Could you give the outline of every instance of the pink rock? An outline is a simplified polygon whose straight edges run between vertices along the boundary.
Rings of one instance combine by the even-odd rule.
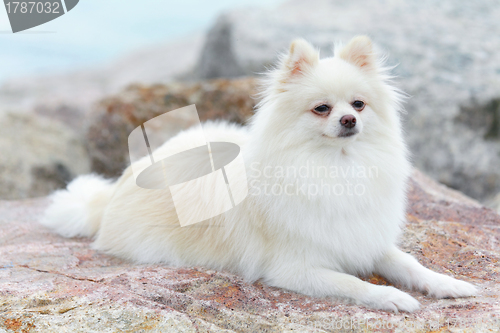
[[[415,292],[410,292],[422,305],[422,309],[412,314],[403,313],[395,314],[367,309],[333,300],[313,298],[257,283],[249,284],[237,276],[200,267],[188,268],[175,268],[164,265],[140,265],[124,261],[92,250],[90,239],[67,239],[57,236],[36,222],[49,201],[45,198],[20,201],[0,201],[0,331],[14,332],[29,331],[79,331],[92,332],[115,331],[227,331],[270,332],[287,330],[319,332],[324,331],[384,332],[467,331],[473,332],[498,331],[500,324],[500,270],[499,265],[500,215],[461,194],[436,183],[416,170],[410,182],[408,217],[408,225],[400,247],[416,256],[426,267],[474,283],[481,288],[481,296],[471,298],[434,300]],[[388,284],[382,278],[375,276],[368,279],[371,283]]]

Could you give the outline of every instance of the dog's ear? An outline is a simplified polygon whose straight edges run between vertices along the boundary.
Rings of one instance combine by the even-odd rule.
[[[369,37],[365,36],[357,36],[352,39],[347,45],[340,50],[339,57],[344,60],[366,71],[373,71],[377,66],[377,58],[373,49],[373,45]]]
[[[290,76],[294,76],[299,75],[303,73],[314,66],[319,62],[319,53],[308,42],[303,39],[296,39],[291,43],[289,52],[285,59],[283,63],[282,69]]]

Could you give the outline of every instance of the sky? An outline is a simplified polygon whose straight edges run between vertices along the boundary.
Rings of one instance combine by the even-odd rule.
[[[8,20],[6,8],[0,4],[0,82],[20,76],[61,72],[76,69],[82,69],[107,62],[141,48],[178,39],[188,35],[206,31],[222,11],[248,6],[266,7],[271,8],[280,4],[284,0],[182,0],[178,1],[152,0],[81,0],[73,10],[54,20],[28,30],[13,34]]]

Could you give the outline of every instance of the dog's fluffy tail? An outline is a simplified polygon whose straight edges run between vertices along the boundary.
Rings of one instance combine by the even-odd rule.
[[[91,174],[78,177],[69,184],[66,190],[61,190],[57,191],[51,195],[52,202],[41,219],[42,224],[54,230],[63,236],[67,237],[84,236],[91,237],[95,235],[99,228],[104,211],[112,196],[114,191],[114,187],[110,180],[107,180],[96,175]]]

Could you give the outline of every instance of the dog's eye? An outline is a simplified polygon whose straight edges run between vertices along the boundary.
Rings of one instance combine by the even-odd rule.
[[[352,103],[353,108],[358,111],[362,111],[364,109],[365,105],[365,103],[363,101],[357,100]]]
[[[329,105],[323,104],[324,105],[320,105],[316,107],[315,107],[313,111],[318,114],[322,114],[322,115],[327,113],[330,112],[331,109]]]

